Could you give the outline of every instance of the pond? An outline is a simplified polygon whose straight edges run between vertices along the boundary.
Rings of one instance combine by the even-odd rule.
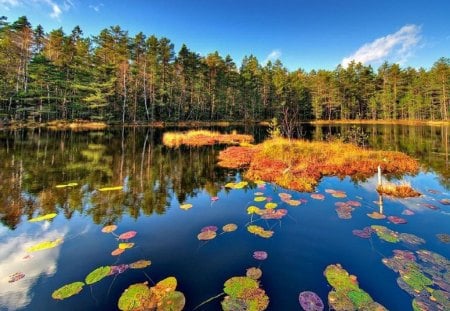
[[[185,310],[193,310],[203,302],[223,292],[225,281],[234,276],[245,276],[248,268],[255,267],[262,269],[260,285],[270,299],[268,310],[300,310],[299,292],[314,291],[328,307],[327,297],[332,288],[323,274],[328,265],[339,264],[349,273],[356,276],[360,287],[376,301],[390,310],[412,310],[413,295],[400,288],[399,271],[388,267],[395,250],[411,251],[396,254],[414,254],[416,271],[432,283],[418,289],[432,288],[444,302],[450,290],[450,245],[448,240],[450,232],[450,176],[447,127],[375,125],[364,125],[358,142],[376,149],[403,151],[420,161],[421,169],[416,176],[403,176],[400,182],[408,182],[423,195],[413,199],[380,198],[376,190],[376,176],[359,182],[348,178],[324,177],[315,191],[324,197],[284,189],[272,184],[241,183],[237,188],[229,185],[242,181],[242,171],[221,168],[216,165],[217,155],[225,146],[167,148],[161,144],[164,129],[132,128],[79,132],[37,129],[7,130],[0,131],[0,310],[118,310],[117,304],[122,292],[132,284],[146,281],[150,286],[170,276],[177,277],[178,289],[186,298]],[[108,276],[90,285],[85,285],[79,293],[63,300],[52,299],[52,293],[66,284],[84,280],[92,271],[103,266],[118,266]],[[355,132],[350,126],[305,126],[301,132],[305,139],[322,140],[334,136],[346,137]],[[269,201],[288,213],[279,219],[264,219],[247,211],[251,205],[263,209]],[[258,142],[265,138],[268,129],[263,127],[237,127],[237,132],[253,134]],[[382,226],[390,230],[371,232],[370,238],[361,238],[353,234],[353,230],[373,226]],[[201,242],[197,236],[205,226],[218,226],[216,238]],[[196,310],[220,310],[223,295],[200,306]],[[247,231],[250,224],[274,232],[272,237],[264,238]],[[407,224],[395,224],[395,219],[373,219],[366,215],[375,212],[404,219]],[[350,202],[350,219],[341,219],[336,211],[337,206]],[[140,260],[150,260],[152,265],[134,270],[130,264]],[[253,257],[255,251],[265,251],[268,255],[267,260],[258,260]],[[222,229],[225,224],[237,224],[237,230],[230,232]],[[111,255],[121,243],[135,243],[122,246],[123,252],[115,256]],[[118,226],[112,233],[101,232],[106,225]],[[50,215],[48,220],[29,222],[33,217]],[[46,241],[48,249],[37,250],[32,247]],[[401,238],[393,243],[386,240],[386,235]],[[289,204],[286,193],[301,204]],[[120,234],[128,232],[129,237],[118,240]]]

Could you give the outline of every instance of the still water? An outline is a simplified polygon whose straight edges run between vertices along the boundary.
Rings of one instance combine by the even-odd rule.
[[[150,285],[169,276],[177,277],[178,288],[186,297],[185,310],[192,310],[204,301],[221,293],[225,281],[234,276],[244,276],[249,267],[259,267],[264,272],[260,281],[270,300],[268,310],[301,310],[297,296],[303,291],[312,291],[318,294],[327,305],[327,296],[331,288],[323,274],[327,265],[339,263],[350,273],[357,276],[360,287],[389,310],[411,310],[412,297],[397,285],[398,274],[384,265],[381,259],[392,256],[394,249],[415,251],[426,249],[450,259],[450,245],[437,238],[436,234],[450,234],[450,206],[442,204],[441,200],[450,199],[450,170],[447,127],[377,125],[363,127],[362,143],[376,149],[403,151],[419,160],[422,168],[419,174],[401,178],[423,194],[420,198],[403,200],[384,197],[380,207],[375,177],[363,181],[324,177],[315,192],[325,195],[323,200],[314,200],[309,194],[286,190],[271,184],[260,186],[250,182],[244,189],[225,189],[225,183],[241,181],[241,172],[216,167],[216,157],[223,146],[170,149],[161,144],[164,129],[132,128],[85,132],[34,130],[0,131],[0,310],[117,310],[119,296],[131,284],[147,281]],[[143,269],[130,269],[87,286],[78,294],[64,300],[52,300],[52,292],[66,284],[84,280],[89,273],[98,267],[133,263],[140,259],[150,260],[152,265]],[[387,243],[374,234],[369,240],[356,237],[351,231],[372,225],[381,225],[397,232],[413,234],[425,240],[425,244]],[[252,205],[263,207],[266,202],[254,202],[257,191],[289,212],[282,220],[262,220],[247,214],[247,208]],[[310,126],[300,132],[305,139],[328,139],[330,135],[344,137],[351,131],[349,126]],[[101,232],[103,226],[117,224],[116,235],[135,230],[137,235],[128,241],[136,244],[117,257],[110,254],[120,243],[114,234]],[[220,234],[211,241],[198,241],[197,235],[203,227],[213,225],[219,228],[230,223],[238,224],[237,231]],[[362,205],[353,211],[351,219],[340,219],[335,210],[335,202],[356,200]],[[274,231],[273,237],[266,239],[247,232],[246,227],[251,222]],[[385,219],[376,221],[366,215],[375,211],[407,219],[407,224],[394,224]],[[61,239],[62,243],[54,248],[33,252],[26,250],[37,243]],[[261,127],[241,127],[238,132],[254,134],[257,141],[263,140],[268,129]],[[302,201],[301,205],[292,207],[278,197],[281,192],[291,194],[293,199]],[[221,297],[204,305],[196,310],[220,310]],[[54,219],[38,222],[27,222],[31,218],[50,213],[58,214]],[[255,260],[252,255],[257,250],[267,251],[269,257],[263,261]],[[326,189],[345,191],[346,198],[334,198]],[[123,186],[121,190],[99,191],[103,187]],[[181,209],[180,204],[193,204],[190,210]],[[77,184],[69,187],[56,186],[70,183]],[[415,215],[402,215],[406,209]],[[13,280],[14,273],[22,278]]]

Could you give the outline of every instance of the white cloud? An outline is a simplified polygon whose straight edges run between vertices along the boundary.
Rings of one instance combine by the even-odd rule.
[[[58,1],[54,0],[0,0],[0,9],[8,11],[12,8],[20,6],[23,7],[30,7],[28,6],[37,7],[43,7],[44,11],[50,9],[49,16],[54,19],[60,19],[61,15],[65,12],[69,11],[74,5],[71,0]]]
[[[96,5],[89,5],[89,8],[95,11],[95,12],[99,12],[104,5],[103,3],[100,3]]]
[[[19,5],[19,1],[17,0],[0,0],[0,8],[4,10],[8,11],[13,7],[15,7]]]
[[[360,62],[364,64],[381,62],[387,60],[403,64],[411,56],[415,48],[421,40],[420,31],[421,33],[421,27],[413,24],[411,25],[406,25],[396,32],[377,39],[360,47],[356,52],[349,56],[344,58],[341,62],[342,67],[347,67],[349,63],[353,60],[356,62]]]
[[[272,51],[271,52],[266,58],[263,63],[263,64],[267,64],[267,62],[272,61],[272,62],[278,59],[280,59],[281,55],[282,55],[281,50],[277,49],[276,49]]]

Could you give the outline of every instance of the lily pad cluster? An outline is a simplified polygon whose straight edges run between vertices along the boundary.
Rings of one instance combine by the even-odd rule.
[[[259,282],[256,280],[247,276],[236,276],[227,280],[224,284],[224,291],[227,296],[222,300],[221,304],[224,311],[244,310],[253,311],[261,311],[266,310],[269,304],[269,298],[260,286]]]
[[[118,235],[115,234],[115,230],[117,229],[117,225],[108,225],[104,227],[100,230],[104,233],[110,233],[117,237],[117,240],[122,241],[127,241],[135,237],[137,233],[136,231],[131,230]],[[134,243],[130,242],[120,242],[117,248],[111,252],[111,255],[116,256],[117,256],[123,253],[126,249],[131,249],[134,245]]]
[[[263,227],[255,225],[249,225],[247,228],[248,232],[254,234],[263,238],[269,238],[273,236],[274,232],[275,231],[269,230],[265,230]]]
[[[398,286],[413,297],[412,305],[414,310],[418,311],[433,310],[450,310],[450,261],[441,255],[427,250],[419,250],[414,253],[410,251],[394,250],[394,255],[389,258],[384,258],[382,261],[387,267],[399,274],[397,281]]]
[[[381,239],[387,242],[393,243],[397,243],[401,241],[408,244],[413,245],[417,245],[424,244],[425,240],[413,234],[404,233],[400,233],[392,230],[384,226],[374,225],[371,226],[371,227],[380,239]]]
[[[118,302],[118,309],[125,311],[142,311],[146,310],[169,311],[182,311],[185,305],[185,297],[183,293],[179,291],[176,291],[177,281],[175,277],[169,277],[157,283],[155,286],[149,287],[147,282],[130,285],[121,295]]]
[[[211,240],[215,238],[217,235],[218,227],[213,225],[203,227],[200,232],[197,236],[198,240],[205,241]],[[232,223],[228,224],[227,224],[222,227],[222,234],[235,231],[238,227],[236,224]]]
[[[379,311],[386,310],[382,305],[374,301],[370,295],[362,289],[359,286],[356,276],[350,275],[339,263],[334,265],[330,265],[325,269],[324,274],[328,282],[333,288],[328,295],[328,302],[331,308],[336,311],[359,310],[375,310]]]

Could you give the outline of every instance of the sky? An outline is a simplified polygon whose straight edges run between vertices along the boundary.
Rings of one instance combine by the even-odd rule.
[[[184,42],[190,50],[203,55],[217,51],[223,56],[229,54],[239,67],[243,56],[253,54],[263,65],[269,60],[280,59],[289,70],[333,69],[340,64],[345,67],[352,59],[377,68],[382,62],[399,63],[402,67],[429,68],[441,57],[450,57],[450,0],[291,0],[60,0],[0,0],[0,15],[7,16],[10,23],[24,14],[34,26],[41,24],[46,32],[61,27],[68,33],[78,24],[86,36],[96,35],[103,29],[118,24],[132,36],[141,31],[148,36],[167,37],[174,43],[176,53]]]

